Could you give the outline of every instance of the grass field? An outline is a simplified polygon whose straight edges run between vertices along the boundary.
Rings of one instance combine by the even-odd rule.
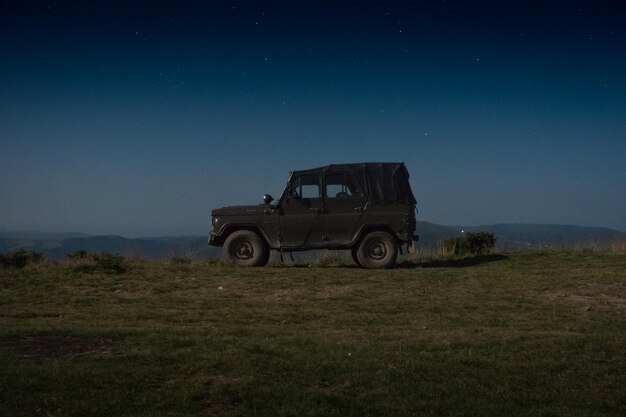
[[[467,259],[406,262],[396,270],[369,271],[351,267],[270,267],[258,269],[235,269],[217,263],[129,261],[126,273],[116,274],[76,267],[74,262],[32,265],[22,269],[0,269],[0,416],[534,416],[626,416],[626,254],[582,252],[524,252]]]

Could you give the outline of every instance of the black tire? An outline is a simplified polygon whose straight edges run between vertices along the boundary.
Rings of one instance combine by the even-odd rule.
[[[269,248],[265,241],[256,233],[248,230],[238,230],[229,235],[224,244],[223,255],[225,261],[235,266],[244,267],[258,267],[266,265],[269,259]]]
[[[392,268],[395,264],[398,254],[398,247],[396,241],[389,233],[381,231],[375,231],[368,234],[362,238],[358,245],[356,254],[360,265],[366,268],[378,268],[376,269]]]

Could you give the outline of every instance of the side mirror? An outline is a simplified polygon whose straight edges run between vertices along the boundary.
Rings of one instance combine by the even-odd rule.
[[[271,195],[267,194],[266,193],[263,197],[263,200],[266,205],[268,205],[273,201],[273,197]]]

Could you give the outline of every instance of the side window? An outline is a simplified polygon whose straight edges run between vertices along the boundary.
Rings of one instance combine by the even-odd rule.
[[[362,192],[353,176],[347,173],[326,174],[325,181],[325,195],[329,198],[341,198],[360,197],[362,196]]]
[[[319,176],[315,175],[306,175],[296,178],[292,183],[291,188],[291,192],[292,196],[296,198],[307,199],[318,198],[320,197],[320,193]]]

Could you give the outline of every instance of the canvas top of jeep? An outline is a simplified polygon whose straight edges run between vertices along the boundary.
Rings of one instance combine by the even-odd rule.
[[[212,227],[209,238],[209,245],[224,246],[224,259],[233,264],[243,266],[260,266],[268,262],[270,249],[287,252],[315,249],[350,249],[356,264],[367,267],[385,268],[392,266],[402,245],[406,244],[409,251],[413,246],[415,223],[415,199],[408,180],[409,175],[404,163],[353,163],[328,165],[321,167],[291,172],[287,185],[277,203],[271,205],[273,198],[269,195],[264,196],[264,204],[259,205],[223,207],[212,211]]]
[[[381,204],[390,203],[394,204],[403,203],[416,205],[416,201],[413,194],[408,180],[409,174],[404,164],[396,162],[374,163],[371,162],[367,163],[333,164],[311,169],[297,171],[293,171],[292,175],[320,174],[350,171],[365,188],[365,193],[368,197],[370,204]]]

